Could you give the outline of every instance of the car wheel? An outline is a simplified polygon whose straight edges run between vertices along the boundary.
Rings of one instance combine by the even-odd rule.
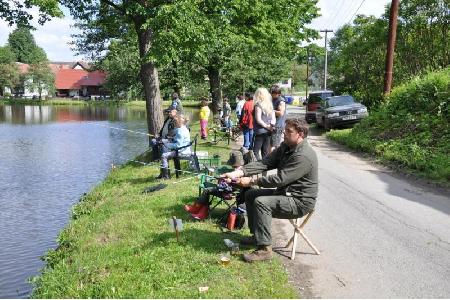
[[[325,119],[323,123],[324,123],[324,127],[326,131],[330,131],[328,130],[332,129],[332,127],[328,119]]]

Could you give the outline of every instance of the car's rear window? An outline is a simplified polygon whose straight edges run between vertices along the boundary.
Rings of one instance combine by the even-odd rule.
[[[325,93],[311,93],[308,98],[308,104],[316,103],[320,103],[320,102],[328,97],[334,96],[332,92],[327,92]]]

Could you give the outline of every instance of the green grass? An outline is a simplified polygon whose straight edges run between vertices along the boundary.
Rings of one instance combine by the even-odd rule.
[[[143,193],[144,188],[159,183],[154,178],[158,173],[158,168],[130,163],[111,171],[107,178],[74,206],[71,223],[58,235],[58,249],[49,251],[45,257],[47,265],[40,277],[36,277],[32,280],[35,286],[32,298],[294,298],[298,297],[295,289],[288,284],[287,275],[281,261],[277,258],[270,262],[247,264],[238,257],[233,257],[230,265],[226,267],[220,265],[218,261],[220,254],[228,251],[222,240],[228,238],[236,241],[240,234],[222,232],[212,220],[201,222],[192,220],[183,209],[183,204],[190,203],[196,198],[198,191],[198,178],[188,179],[193,175],[186,175],[182,177],[186,181],[168,180],[168,188],[148,194]],[[215,146],[202,142],[199,146],[199,150],[207,150],[211,155],[217,153],[226,161],[229,150],[224,142]],[[168,221],[173,216],[183,219],[184,229],[177,244],[175,234],[168,229]],[[209,286],[209,291],[200,294],[198,287]],[[192,135],[198,131],[198,125],[192,127]]]
[[[369,131],[363,130],[357,127],[352,129],[336,130],[332,130],[326,134],[327,138],[348,146],[353,149],[363,152],[372,154],[386,164],[409,173],[412,173],[421,177],[431,180],[436,183],[450,186],[450,158],[448,154],[448,144],[450,141],[446,138],[447,144],[436,147],[419,144],[415,138],[410,136],[405,138],[384,140],[380,140],[371,135]]]

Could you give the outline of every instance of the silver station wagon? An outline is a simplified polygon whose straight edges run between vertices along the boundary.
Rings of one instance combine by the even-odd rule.
[[[368,116],[368,112],[367,107],[362,104],[355,102],[354,97],[346,95],[348,96],[337,96],[329,97],[322,101],[316,112],[316,117],[318,126],[323,127],[327,130],[331,129],[335,127],[354,124],[360,122],[364,118]]]

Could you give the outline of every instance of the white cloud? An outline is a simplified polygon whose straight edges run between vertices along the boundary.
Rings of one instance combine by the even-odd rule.
[[[68,43],[72,41],[71,35],[79,32],[73,28],[74,21],[66,10],[64,10],[65,18],[55,18],[41,26],[36,21],[38,18],[38,9],[32,9],[31,12],[34,18],[31,24],[37,29],[32,32],[37,45],[43,48],[47,54],[48,59],[51,61],[74,61],[81,60],[83,57],[75,56]],[[4,45],[7,41],[9,35],[16,27],[11,27],[4,21],[0,20],[0,45]]]
[[[313,21],[308,27],[319,30],[329,29],[335,31],[343,25],[353,20],[355,14],[374,15],[375,17],[379,17],[384,13],[386,5],[392,1],[390,0],[336,0],[318,0],[318,6],[320,9],[321,16]],[[320,46],[324,46],[324,33],[321,33],[322,38],[314,42]],[[332,37],[334,33],[328,33],[328,38]]]

